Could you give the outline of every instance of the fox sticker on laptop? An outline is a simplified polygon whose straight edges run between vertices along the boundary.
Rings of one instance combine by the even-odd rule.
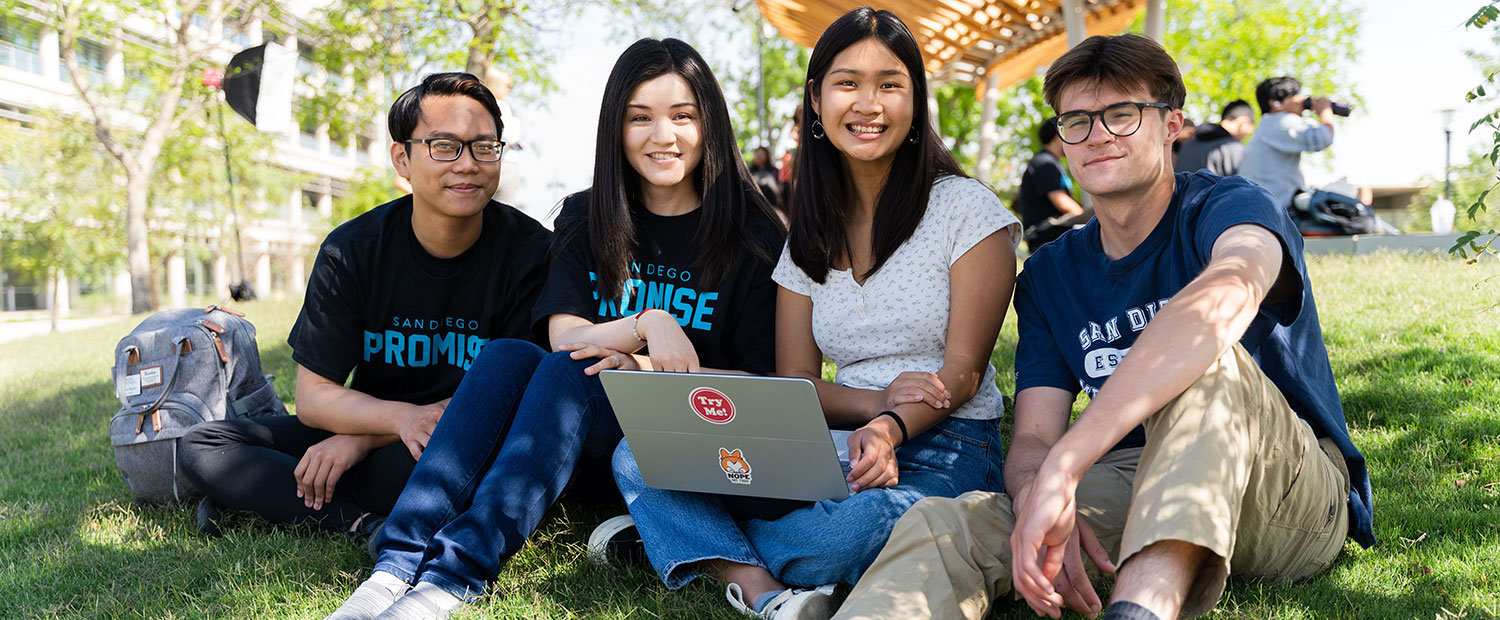
[[[705,387],[700,387],[691,391],[689,395],[689,406],[702,419],[714,424],[726,424],[732,421],[735,415],[735,407],[732,401],[725,395],[716,389]]]
[[[730,451],[721,447],[719,451],[719,460],[720,466],[729,481],[735,484],[752,484],[751,466],[743,456],[740,449]]]

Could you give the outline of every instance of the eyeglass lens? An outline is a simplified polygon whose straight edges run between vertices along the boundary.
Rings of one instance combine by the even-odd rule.
[[[1113,135],[1122,137],[1131,135],[1138,129],[1142,118],[1141,107],[1134,103],[1127,102],[1112,105],[1099,112],[1071,112],[1063,115],[1059,120],[1060,132],[1064,141],[1070,144],[1080,143],[1087,139],[1092,132],[1094,115],[1100,116],[1103,120],[1105,128]]]
[[[464,147],[464,142],[459,140],[441,139],[428,141],[429,153],[433,159],[439,161],[454,161],[461,155]],[[498,141],[487,140],[483,141],[475,141],[468,144],[472,155],[476,161],[491,162],[499,160],[502,148],[502,143]]]

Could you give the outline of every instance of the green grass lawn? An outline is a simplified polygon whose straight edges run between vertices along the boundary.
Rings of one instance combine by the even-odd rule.
[[[1376,497],[1376,531],[1383,544],[1366,551],[1351,543],[1329,572],[1311,581],[1292,585],[1236,580],[1212,618],[1500,618],[1500,328],[1500,266],[1489,260],[1477,267],[1444,258],[1378,255],[1362,257],[1318,257],[1310,260],[1324,329],[1354,439],[1368,457]],[[135,323],[133,318],[93,329],[0,344],[0,617],[322,618],[369,572],[369,558],[340,536],[281,530],[251,523],[209,542],[196,537],[190,506],[136,507],[118,475],[107,440],[107,422],[117,407],[109,380],[112,347]],[[646,570],[603,570],[582,559],[582,544],[592,526],[615,510],[567,498],[502,574],[495,592],[464,618],[734,618],[716,585],[701,583],[671,594]],[[241,307],[258,326],[266,371],[278,375],[277,391],[290,403],[295,368],[284,338],[296,313],[296,303],[259,302]],[[1010,392],[1015,323],[1009,318],[994,353],[1002,388]],[[1024,605],[1000,605],[995,618],[1034,618]]]

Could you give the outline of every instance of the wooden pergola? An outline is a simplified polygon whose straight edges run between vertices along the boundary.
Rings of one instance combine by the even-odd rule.
[[[893,11],[910,27],[923,53],[926,71],[934,85],[954,82],[972,84],[983,99],[979,159],[976,174],[986,179],[993,163],[989,154],[998,135],[993,122],[1000,91],[1024,81],[1086,37],[1097,34],[1112,34],[1124,31],[1143,9],[1146,13],[1145,35],[1160,41],[1164,0],[755,0],[763,16],[783,36],[800,45],[812,47],[826,27],[848,11],[863,6]]]

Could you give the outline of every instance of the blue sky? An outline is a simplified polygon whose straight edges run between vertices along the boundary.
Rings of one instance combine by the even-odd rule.
[[[1443,134],[1439,109],[1458,108],[1454,124],[1454,161],[1460,161],[1473,146],[1483,144],[1482,134],[1471,140],[1466,131],[1473,120],[1485,114],[1484,107],[1464,105],[1464,94],[1483,78],[1462,53],[1467,49],[1490,49],[1485,31],[1467,31],[1462,23],[1481,3],[1477,0],[1358,0],[1364,10],[1356,64],[1349,70],[1366,102],[1351,118],[1340,121],[1331,157],[1308,162],[1308,182],[1326,182],[1346,175],[1356,184],[1378,186],[1408,185],[1425,178],[1441,180],[1443,161]],[[566,193],[583,189],[589,184],[599,104],[604,83],[614,60],[629,41],[611,41],[606,26],[607,14],[586,15],[565,32],[552,35],[550,43],[559,51],[551,71],[561,90],[542,102],[514,103],[517,115],[525,125],[532,158],[525,172],[527,184],[518,203],[540,218]],[[751,49],[740,50],[725,38],[685,37],[709,57],[729,61],[753,56]],[[1191,3],[1186,0],[1167,0],[1168,11]]]

